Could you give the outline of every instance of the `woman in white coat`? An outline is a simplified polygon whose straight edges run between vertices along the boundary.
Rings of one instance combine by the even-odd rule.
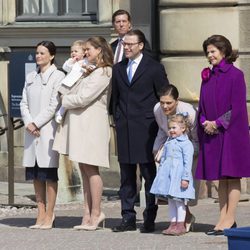
[[[59,163],[58,153],[52,150],[53,141],[56,129],[56,125],[53,118],[58,104],[58,97],[57,92],[61,82],[64,77],[64,73],[58,70],[54,64],[53,65],[56,52],[56,48],[53,42],[49,41],[42,41],[36,45],[36,56],[37,70],[32,72],[27,75],[23,92],[22,99],[20,103],[21,114],[25,125],[23,165],[26,169],[26,180],[33,180],[38,209],[38,213],[35,225],[29,227],[33,229],[51,229],[54,221],[54,209],[57,192],[57,183],[58,179],[57,170]],[[46,189],[48,202],[46,207]]]
[[[83,181],[84,201],[84,210],[82,224],[74,227],[74,229],[81,230],[96,230],[99,224],[104,221],[105,216],[101,211],[101,199],[103,188],[103,184],[98,167],[109,167],[109,151],[110,129],[108,115],[108,99],[110,87],[110,81],[112,73],[113,52],[110,46],[103,37],[91,37],[86,42],[86,56],[89,63],[96,65],[96,68],[86,76],[82,76],[68,92],[61,96],[62,104],[66,111],[64,119],[60,127],[58,128],[53,148],[62,154],[68,155],[70,160],[78,162],[81,172]]]
[[[193,171],[196,165],[198,153],[198,140],[196,128],[196,109],[190,104],[179,100],[179,93],[177,88],[174,85],[170,84],[166,86],[164,86],[161,90],[159,94],[160,98],[160,102],[155,105],[154,109],[154,113],[156,121],[159,127],[157,136],[154,143],[153,149],[153,153],[156,155],[158,151],[161,147],[166,141],[168,137],[168,117],[177,113],[188,113],[189,118],[192,124],[190,133],[188,135],[193,145],[194,149]],[[195,221],[195,217],[190,213],[188,206],[187,205],[186,224],[185,224],[187,232],[192,228]],[[196,186],[196,193],[198,189]],[[197,183],[194,184],[197,185]]]

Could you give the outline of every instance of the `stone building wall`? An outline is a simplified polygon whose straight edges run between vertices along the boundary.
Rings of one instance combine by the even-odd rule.
[[[248,89],[248,105],[249,109],[250,86],[250,0],[158,0],[147,0],[147,7],[154,3],[158,3],[155,9],[158,10],[158,15],[150,17],[160,19],[153,21],[158,27],[150,27],[146,22],[141,24],[148,36],[153,33],[157,37],[147,37],[149,41],[159,41],[159,44],[152,44],[160,53],[160,58],[166,69],[170,82],[176,85],[180,91],[180,98],[197,106],[201,81],[200,74],[201,70],[208,65],[202,50],[202,42],[209,36],[216,33],[224,35],[232,42],[233,48],[239,51],[240,56],[235,65],[244,71]],[[99,24],[69,23],[57,23],[43,24],[39,23],[15,24],[15,15],[16,11],[15,0],[0,0],[0,93],[0,114],[6,112],[3,103],[6,103],[7,69],[8,62],[4,60],[4,51],[8,51],[8,47],[15,51],[24,50],[33,50],[36,43],[42,39],[46,38],[54,41],[58,47],[57,61],[60,66],[68,55],[71,42],[80,38],[84,39],[94,35],[101,35],[110,40],[116,38],[111,23],[111,15],[116,9],[123,8],[133,13],[133,19],[136,19],[136,14],[140,9],[139,0],[103,0],[99,0]],[[60,176],[70,175],[61,182],[61,192],[65,194],[64,186],[68,186],[66,200],[78,198],[79,190],[74,190],[74,185],[79,185],[79,180],[75,164],[70,162],[65,158],[61,158]],[[101,172],[104,177],[105,185],[119,187],[119,169],[114,151],[114,143],[112,139],[111,153],[111,170]],[[19,168],[22,158],[23,128],[14,132],[15,150],[16,180],[22,175],[17,173],[23,171]],[[7,136],[0,136],[0,181],[7,178]],[[201,198],[209,195],[217,196],[216,183],[204,183],[201,189]],[[246,179],[242,182],[243,192],[250,192],[250,183]],[[139,12],[137,25],[146,16]],[[0,116],[0,126],[4,126],[6,122],[4,118]],[[158,35],[152,29],[160,30]],[[149,16],[150,11],[146,11]]]

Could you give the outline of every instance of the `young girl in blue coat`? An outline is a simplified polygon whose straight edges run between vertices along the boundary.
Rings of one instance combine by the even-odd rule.
[[[187,135],[191,125],[187,113],[180,113],[170,117],[168,121],[169,134],[169,138],[165,143],[159,167],[150,192],[157,196],[168,198],[170,225],[165,231],[164,229],[162,233],[168,235],[181,235],[186,233],[185,224],[184,224],[186,213],[186,205],[188,200],[195,199],[195,190],[193,186],[192,168],[192,164],[194,149],[192,144]]]

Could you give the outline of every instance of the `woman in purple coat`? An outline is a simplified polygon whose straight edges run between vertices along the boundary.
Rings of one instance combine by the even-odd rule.
[[[228,39],[220,35],[214,35],[203,41],[203,49],[208,60],[212,68],[205,68],[202,72],[202,81],[198,114],[198,135],[200,144],[200,148],[196,176],[197,179],[211,180],[219,180],[219,187],[218,191],[220,208],[220,216],[218,221],[213,230],[206,232],[209,235],[224,235],[224,228],[229,228],[236,227],[235,218],[236,209],[240,196],[241,185],[240,177],[250,177],[250,146],[248,120],[246,101],[246,86],[243,73],[232,64],[237,59],[237,55],[232,51],[232,47]]]

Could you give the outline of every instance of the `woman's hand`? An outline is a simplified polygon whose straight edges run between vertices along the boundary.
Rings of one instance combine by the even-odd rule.
[[[181,188],[186,189],[188,188],[189,183],[190,182],[186,180],[182,180],[181,183]]]
[[[218,133],[218,130],[217,125],[215,121],[207,121],[207,120],[201,125],[203,125],[205,133],[210,134],[208,135],[213,135]]]
[[[33,123],[29,123],[26,127],[26,130],[31,134],[37,137],[41,136],[40,135],[40,132],[37,126]]]

